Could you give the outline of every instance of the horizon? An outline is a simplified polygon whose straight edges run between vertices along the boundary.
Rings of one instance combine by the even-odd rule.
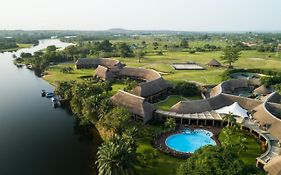
[[[228,32],[265,31],[272,32],[281,31],[281,23],[278,22],[281,15],[279,8],[281,6],[281,2],[277,0],[270,0],[266,1],[260,0],[247,0],[249,1],[238,0],[234,2],[227,0],[216,0],[212,1],[206,0],[189,1],[181,0],[175,0],[172,2],[168,0],[155,0],[152,2],[148,0],[144,0],[140,1],[136,0],[121,0],[117,2],[113,0],[88,0],[74,1],[70,2],[66,0],[49,0],[47,3],[43,0],[27,0],[18,2],[17,0],[5,0],[0,7],[0,19],[1,23],[0,30],[65,30],[88,31],[102,31],[114,28],[128,29],[133,30],[150,30],[157,31],[161,30],[178,31],[203,32]],[[6,7],[13,7],[12,14],[10,8]]]

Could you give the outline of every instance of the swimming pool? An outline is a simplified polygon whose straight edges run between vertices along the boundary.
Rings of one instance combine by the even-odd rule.
[[[191,132],[189,130],[185,130],[181,133],[175,134],[168,137],[165,142],[167,146],[171,149],[179,152],[188,153],[193,153],[198,149],[206,145],[216,145],[216,142],[211,138],[213,135],[214,134],[206,130],[201,129],[197,129]]]

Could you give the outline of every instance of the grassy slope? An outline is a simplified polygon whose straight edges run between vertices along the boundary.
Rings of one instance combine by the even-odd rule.
[[[244,137],[246,138],[248,143],[247,145],[248,149],[241,152],[239,156],[242,161],[246,164],[251,165],[255,165],[256,161],[256,159],[261,153],[261,149],[259,141],[252,136],[247,135],[245,132],[240,132],[242,133],[234,135],[230,136],[234,139],[231,140],[236,140],[240,137]],[[224,135],[222,131],[219,136],[219,140],[222,141],[223,141],[225,136]]]

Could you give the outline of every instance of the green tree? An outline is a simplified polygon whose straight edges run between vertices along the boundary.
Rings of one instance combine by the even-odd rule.
[[[182,163],[178,169],[177,171],[177,175],[211,175],[209,174],[218,175],[242,175],[240,174],[246,175],[250,175],[257,171],[256,169],[251,170],[247,168],[247,167],[239,158],[236,152],[231,149],[224,147],[207,146],[198,150],[193,154],[191,158],[187,159],[186,162]]]
[[[117,138],[120,141],[112,140],[110,141],[102,144],[98,149],[98,154],[97,152],[98,158],[96,162],[98,166],[98,175],[133,175],[134,173],[133,166],[134,168],[135,158],[135,153],[133,149],[121,139]]]
[[[240,51],[237,47],[231,46],[226,46],[223,50],[223,55],[221,57],[224,62],[227,63],[229,68],[231,68],[233,64],[234,63],[239,59],[240,55]]]
[[[171,117],[170,117],[168,118],[167,118],[164,124],[165,128],[169,129],[170,130],[174,130],[176,126],[176,123],[175,118]]]
[[[120,134],[128,127],[128,123],[131,115],[130,114],[128,110],[124,108],[120,107],[116,107],[104,116],[101,119],[101,123],[105,128],[109,129],[113,129],[116,133]]]
[[[188,48],[189,47],[188,38],[183,38],[182,40],[181,38],[180,47],[184,48]]]
[[[223,116],[223,120],[227,121],[227,127],[233,126],[236,122],[236,119],[234,115],[232,114],[227,114]]]
[[[124,43],[119,43],[118,42],[117,47],[118,55],[119,53],[120,57],[125,57],[123,58],[130,57],[133,55],[133,52],[128,44]]]

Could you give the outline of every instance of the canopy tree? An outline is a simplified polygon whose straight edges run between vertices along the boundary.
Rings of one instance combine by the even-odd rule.
[[[230,46],[231,45],[227,46],[223,49],[223,55],[221,57],[224,62],[227,63],[229,68],[231,68],[233,63],[235,63],[239,58],[241,53],[240,52],[239,48],[238,47]]]

